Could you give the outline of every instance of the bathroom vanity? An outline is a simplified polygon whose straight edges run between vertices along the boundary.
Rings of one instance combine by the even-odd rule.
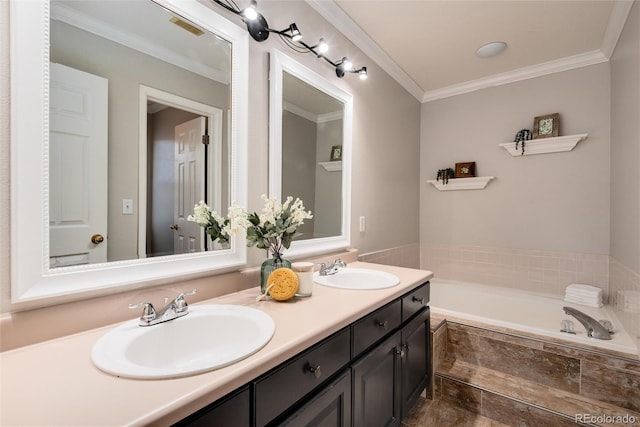
[[[429,351],[429,281],[353,323],[273,369],[226,397],[182,421],[176,426],[223,425],[229,426],[302,425],[371,426],[376,425],[397,426],[408,412],[428,382],[430,374],[428,361]]]
[[[261,425],[288,421],[293,425],[305,424],[335,410],[345,421],[343,425],[369,425],[369,416],[394,418],[393,423],[400,423],[403,409],[407,410],[424,386],[429,374],[426,365],[428,308],[428,282],[433,274],[427,271],[355,262],[348,266],[383,270],[397,275],[401,281],[396,287],[371,291],[346,290],[314,285],[313,297],[296,299],[283,303],[255,300],[258,290],[253,288],[205,301],[204,304],[234,304],[259,308],[275,321],[275,332],[268,344],[256,353],[230,366],[197,375],[164,380],[139,380],[120,378],[100,371],[91,361],[90,354],[94,344],[117,324],[5,352],[0,355],[2,392],[0,412],[0,425],[169,425],[180,423],[198,425],[197,418],[222,416],[228,426],[230,418],[242,425]],[[202,418],[204,424],[212,425],[208,418]]]

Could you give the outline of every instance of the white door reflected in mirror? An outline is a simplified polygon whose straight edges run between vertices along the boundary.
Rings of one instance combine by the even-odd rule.
[[[50,66],[51,79],[50,88],[50,156],[49,160],[50,190],[49,228],[50,236],[50,267],[58,267],[107,262],[107,256],[107,208],[107,156],[108,98],[108,81],[101,77],[53,62]],[[102,239],[94,238],[97,233]]]

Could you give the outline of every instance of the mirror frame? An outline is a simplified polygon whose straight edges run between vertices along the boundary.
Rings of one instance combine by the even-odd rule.
[[[49,50],[50,6],[48,0],[38,1],[10,0],[11,142],[11,294],[12,310],[20,310],[110,294],[126,290],[152,286],[177,280],[209,275],[214,271],[225,272],[247,264],[246,238],[238,233],[232,237],[230,249],[217,251],[120,261],[84,266],[49,268],[48,196],[49,184],[48,152],[49,148]],[[241,206],[246,205],[247,197],[248,61],[249,37],[246,31],[196,0],[152,0],[159,6],[170,10],[225,39],[232,44],[232,77],[230,145],[230,199]]]
[[[280,201],[282,197],[282,129],[283,97],[283,71],[288,73],[343,103],[343,121],[342,200],[341,235],[293,241],[290,248],[286,250],[286,255],[291,257],[323,253],[346,248],[350,245],[351,191],[352,145],[353,107],[353,96],[318,74],[280,51],[273,48],[270,52],[270,89],[269,112],[269,195]]]

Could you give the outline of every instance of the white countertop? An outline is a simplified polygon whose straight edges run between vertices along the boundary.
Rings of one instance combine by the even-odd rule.
[[[5,352],[0,354],[0,426],[81,426],[168,425],[179,420],[234,390],[317,342],[412,289],[432,277],[432,272],[428,271],[356,262],[348,267],[377,269],[397,274],[402,282],[393,288],[368,291],[344,290],[314,284],[313,297],[280,302],[270,300],[255,302],[259,289],[254,288],[205,301],[199,304],[235,304],[249,306],[262,310],[272,317],[276,325],[275,334],[269,343],[255,354],[228,367],[184,378],[161,380],[138,380],[119,378],[102,372],[93,365],[90,356],[92,347],[101,336],[116,325],[113,325]]]

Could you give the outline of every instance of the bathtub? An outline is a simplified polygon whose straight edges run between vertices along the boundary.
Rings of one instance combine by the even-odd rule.
[[[599,309],[565,302],[559,297],[546,296],[526,291],[436,278],[431,280],[430,297],[430,305],[432,313],[446,318],[466,320],[513,331],[518,331],[541,338],[551,338],[555,343],[559,340],[585,347],[595,347],[602,350],[620,353],[637,358],[639,354],[637,342],[623,328],[612,307],[608,306]],[[562,309],[563,305],[573,307],[598,320],[604,319],[612,321],[614,333],[612,340],[601,340],[588,337],[584,327],[574,318],[565,314]],[[560,332],[561,322],[566,319],[573,320],[576,335]]]

